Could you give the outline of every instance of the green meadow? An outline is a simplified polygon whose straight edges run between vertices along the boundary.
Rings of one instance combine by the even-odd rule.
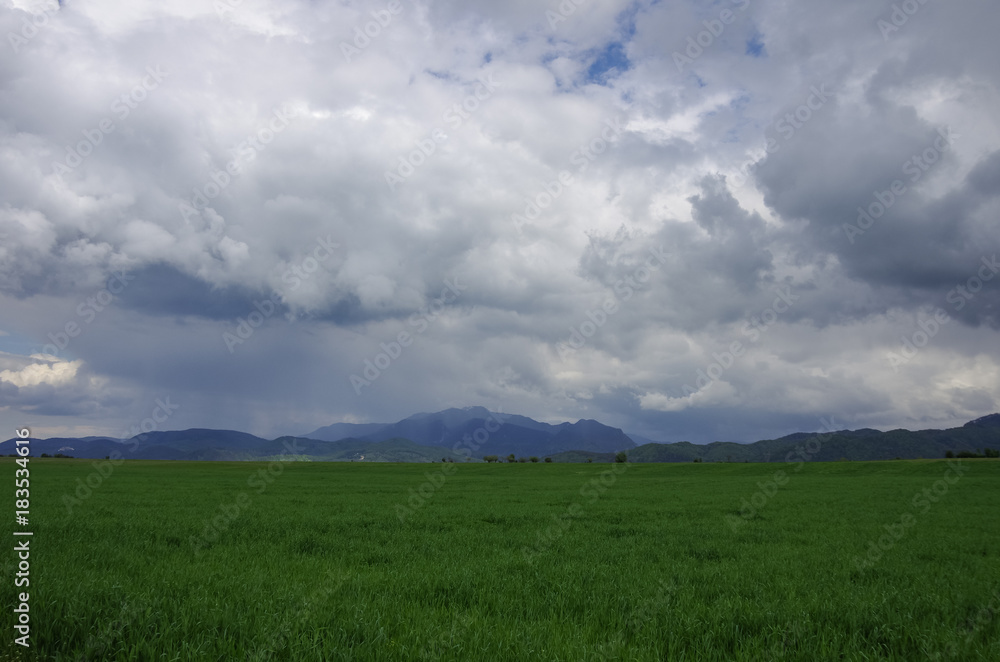
[[[91,460],[31,459],[30,588],[15,588],[16,554],[11,543],[0,558],[4,571],[1,658],[23,660],[842,660],[1000,660],[1000,460],[964,460],[956,467],[943,461],[780,464],[558,464],[198,463],[127,461],[98,479]],[[29,591],[30,648],[14,645],[18,593]],[[13,540],[14,493],[10,493],[7,540]],[[0,467],[14,481],[14,459],[3,457]]]

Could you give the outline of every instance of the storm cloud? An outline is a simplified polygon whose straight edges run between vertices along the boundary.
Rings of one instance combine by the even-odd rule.
[[[751,440],[822,427],[831,418],[844,427],[946,427],[1000,410],[1000,124],[1000,10],[985,3],[733,0],[684,2],[314,2],[261,0],[145,3],[3,0],[0,6],[0,317],[0,418],[8,430],[29,426],[37,436],[113,434],[149,417],[159,397],[177,404],[164,428],[231,428],[266,436],[304,432],[335,422],[390,422],[421,411],[476,405],[551,422],[592,418],[659,441]]]

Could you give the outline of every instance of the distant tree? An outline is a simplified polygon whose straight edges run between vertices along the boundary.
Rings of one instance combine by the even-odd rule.
[[[50,455],[46,453],[42,453],[41,456],[43,458],[47,458],[51,457]]]
[[[695,463],[699,463],[703,462],[702,458],[698,457],[697,457],[693,459],[694,464]]]
[[[515,458],[515,454],[512,453],[507,456],[507,462],[509,463],[513,463],[516,461]]]
[[[529,460],[526,457],[522,456],[520,457],[519,457],[517,461],[520,463],[525,463]]]
[[[947,450],[945,454],[945,457],[948,458],[954,458],[954,452],[951,450]]]
[[[989,448],[984,448],[981,452],[963,451],[959,452],[955,457],[962,459],[967,459],[996,458],[1000,457],[1000,450],[996,450]]]
[[[498,457],[497,455],[488,455],[483,458],[487,463],[492,463],[497,462],[499,458]]]
[[[543,462],[550,463],[553,461],[551,457],[546,457]]]
[[[537,463],[539,460],[539,458],[535,456],[532,456],[528,459],[533,463]]]
[[[615,463],[623,463],[627,462],[627,456],[626,452],[622,451],[616,454],[615,459]]]
[[[591,463],[593,462],[593,458],[592,457],[588,457],[586,460],[587,463]]]

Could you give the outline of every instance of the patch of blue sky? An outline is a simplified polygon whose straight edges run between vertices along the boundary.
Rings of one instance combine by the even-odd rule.
[[[586,82],[591,83],[603,84],[611,75],[619,75],[631,68],[631,63],[626,54],[623,42],[617,41],[609,44],[596,58],[587,70]]]
[[[763,40],[763,36],[758,32],[754,32],[752,36],[747,40],[745,53],[750,56],[760,58],[766,56],[765,44]]]

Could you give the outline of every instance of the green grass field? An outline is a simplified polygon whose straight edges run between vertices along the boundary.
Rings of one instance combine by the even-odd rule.
[[[125,462],[77,504],[63,501],[95,471],[90,461],[31,459],[30,589],[14,588],[16,553],[9,548],[0,558],[5,569],[2,653],[7,659],[130,660],[1000,660],[1000,461],[965,459],[960,479],[941,461],[806,464],[797,472],[778,464],[626,464],[586,464],[442,465],[288,462],[265,479],[268,464]],[[30,591],[31,649],[13,645],[17,593]],[[446,466],[455,471],[432,486],[424,474]],[[3,458],[0,469],[14,479],[14,459]],[[781,486],[766,484],[781,469],[789,479]],[[869,553],[881,535],[884,549]]]

